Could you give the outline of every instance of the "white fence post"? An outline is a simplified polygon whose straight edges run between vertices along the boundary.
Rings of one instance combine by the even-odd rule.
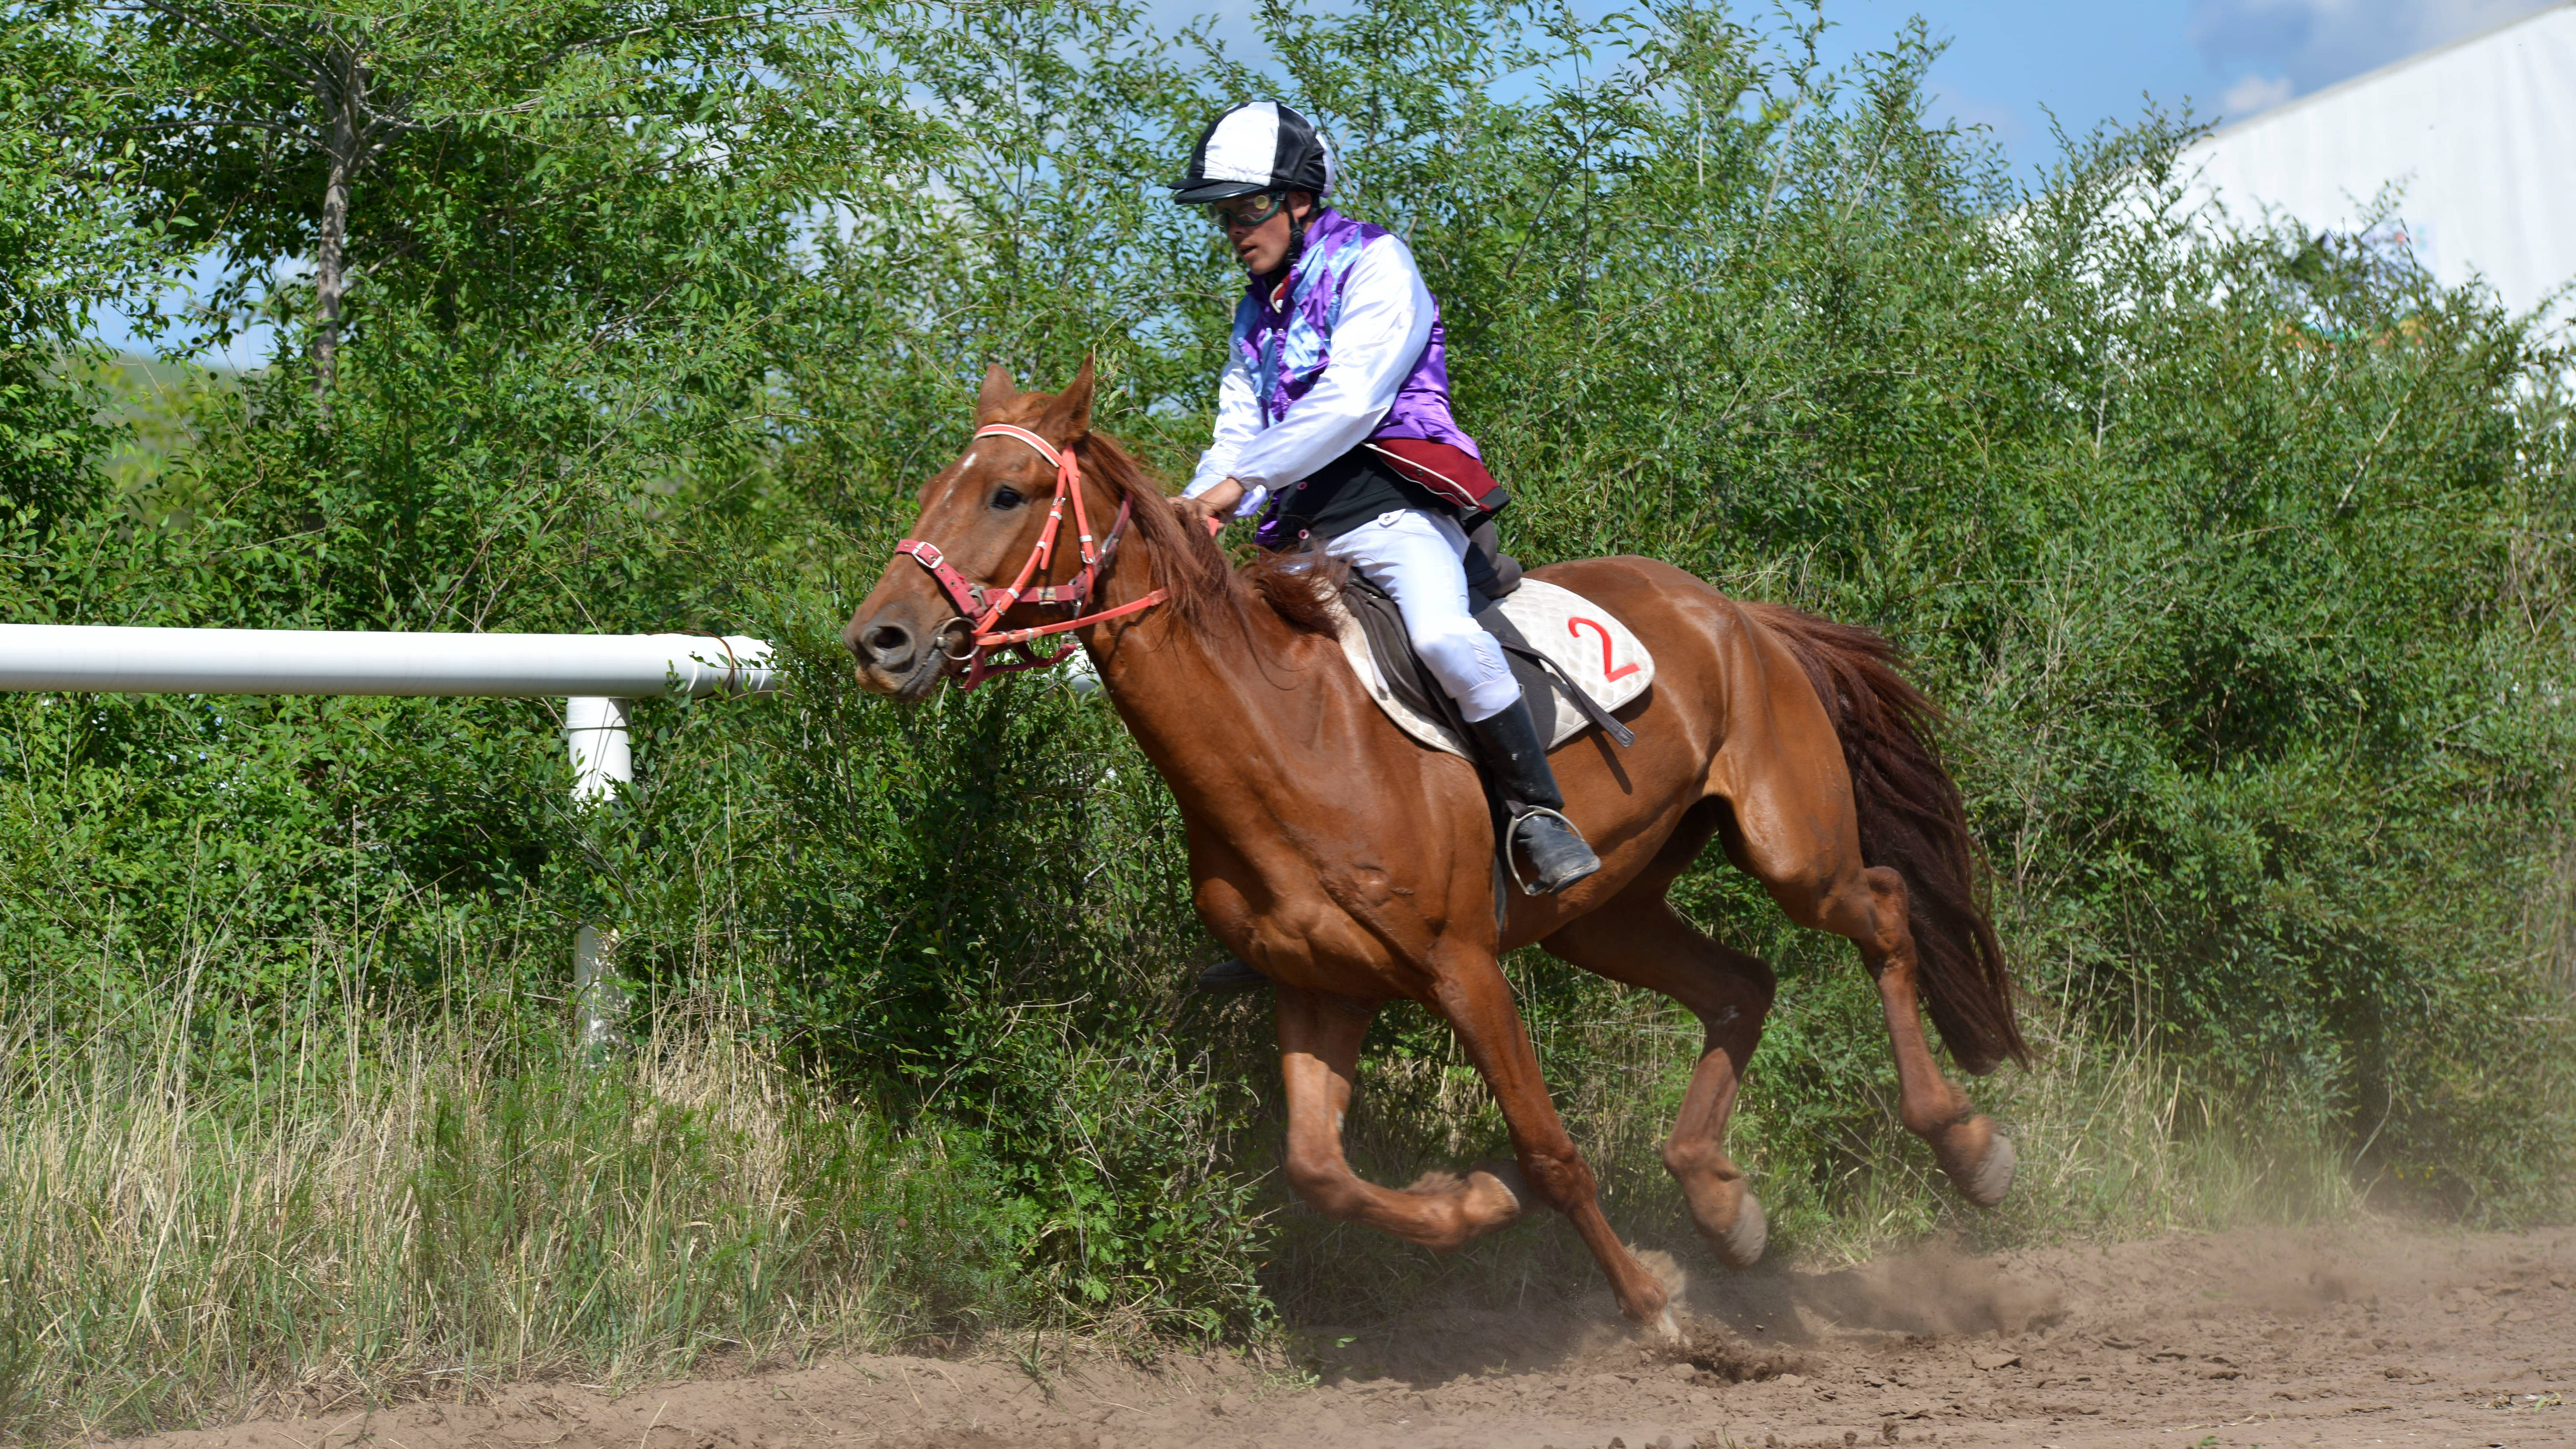
[[[565,732],[575,777],[572,796],[579,805],[611,798],[618,787],[634,781],[630,731],[630,699],[578,696],[566,699]]]
[[[630,785],[634,779],[630,727],[631,700],[611,697],[573,696],[565,700],[565,733],[574,774],[573,799],[577,811],[613,798],[619,787]],[[623,1041],[620,1022],[627,1004],[625,994],[611,979],[617,928],[585,922],[577,929],[574,946],[574,1002],[578,1016],[580,1046],[594,1055]]]

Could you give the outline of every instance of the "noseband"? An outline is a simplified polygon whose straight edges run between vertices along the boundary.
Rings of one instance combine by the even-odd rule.
[[[1131,516],[1131,504],[1123,497],[1115,520],[1095,551],[1082,493],[1078,457],[1072,447],[1057,448],[1030,431],[1005,423],[980,427],[974,438],[1009,437],[1030,445],[1057,469],[1054,496],[1043,532],[1016,578],[1007,588],[986,586],[968,579],[947,562],[937,545],[916,539],[901,540],[894,551],[911,558],[928,572],[969,627],[973,645],[962,658],[967,666],[958,688],[969,691],[988,677],[1064,664],[1078,647],[1071,638],[1052,656],[1030,649],[1029,641],[1146,610],[1168,599],[1169,589],[1158,589],[1127,604],[1051,624],[996,632],[994,627],[1005,613],[1020,603],[1062,608],[1081,608],[1105,574]],[[1029,580],[1049,561],[1069,497],[1074,511],[1083,568],[1068,583],[1028,589]],[[1004,648],[1017,649],[1020,662],[987,664],[988,652]]]

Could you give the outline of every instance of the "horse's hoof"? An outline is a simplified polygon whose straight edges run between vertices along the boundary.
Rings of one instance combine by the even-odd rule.
[[[1537,1200],[1524,1174],[1516,1162],[1481,1162],[1470,1169],[1468,1180],[1472,1189],[1476,1186],[1478,1178],[1489,1178],[1512,1199],[1512,1216],[1516,1217],[1530,1208]]]
[[[1495,1167],[1470,1170],[1461,1189],[1461,1204],[1472,1234],[1485,1232],[1510,1224],[1522,1215],[1526,1202],[1525,1185],[1518,1181],[1518,1173],[1507,1168]]]
[[[1668,1304],[1659,1312],[1650,1329],[1656,1337],[1668,1344],[1680,1344],[1683,1340],[1683,1335],[1672,1310]]]
[[[1721,1263],[1731,1269],[1741,1270],[1753,1268],[1760,1260],[1767,1245],[1767,1224],[1764,1211],[1757,1197],[1748,1189],[1743,1192],[1734,1222],[1723,1231],[1705,1234]]]
[[[1988,1152],[1975,1169],[1956,1181],[1963,1195],[1972,1204],[1982,1208],[1993,1208],[2007,1196],[2015,1175],[2016,1153],[2010,1140],[1998,1132],[1993,1134]]]

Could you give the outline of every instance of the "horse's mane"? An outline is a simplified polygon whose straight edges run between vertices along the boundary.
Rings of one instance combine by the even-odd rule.
[[[1169,591],[1168,607],[1193,629],[1204,629],[1223,621],[1251,638],[1251,608],[1257,599],[1297,632],[1331,634],[1337,629],[1331,605],[1347,574],[1344,566],[1313,551],[1292,554],[1268,552],[1239,571],[1210,535],[1182,523],[1161,483],[1112,436],[1093,430],[1077,445],[1085,473],[1109,485],[1130,508],[1130,528],[1154,558],[1161,586]]]

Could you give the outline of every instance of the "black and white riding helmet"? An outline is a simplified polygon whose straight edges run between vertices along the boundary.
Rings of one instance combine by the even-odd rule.
[[[1304,116],[1274,100],[1239,103],[1216,118],[1200,136],[1181,179],[1171,184],[1172,200],[1186,204],[1204,204],[1268,192],[1305,191],[1320,199],[1329,191],[1333,178],[1333,159],[1326,139]]]

